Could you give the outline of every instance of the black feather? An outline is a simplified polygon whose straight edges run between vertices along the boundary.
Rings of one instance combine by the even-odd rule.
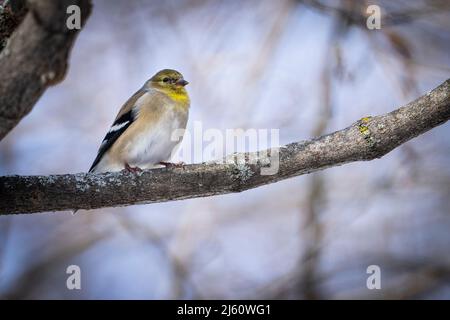
[[[114,143],[126,130],[133,122],[135,120],[133,110],[132,108],[130,111],[124,114],[117,119],[113,124],[111,128],[117,125],[120,125],[126,123],[124,126],[117,130],[108,132],[102,142],[101,146],[95,159],[89,171],[90,173],[100,161],[104,155],[110,148]]]

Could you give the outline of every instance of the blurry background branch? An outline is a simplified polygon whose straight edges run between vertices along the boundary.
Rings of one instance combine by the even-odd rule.
[[[261,152],[231,155],[228,160],[241,159],[246,161],[234,163],[208,163],[188,165],[181,168],[148,170],[138,175],[121,172],[117,173],[38,176],[6,176],[0,178],[0,214],[25,213],[77,209],[86,209],[147,203],[161,202],[239,192],[292,177],[351,162],[379,158],[405,142],[447,121],[450,117],[450,79],[433,90],[407,105],[384,115],[364,118],[345,129],[307,141],[296,142],[270,151],[271,158],[279,150],[279,171],[272,175],[261,175],[260,170],[268,164],[254,159],[260,159]]]
[[[14,1],[2,1],[0,9],[0,129],[0,140],[13,129],[24,116],[29,113],[36,102],[48,87],[61,81],[64,77],[67,69],[68,57],[75,38],[79,30],[69,30],[66,25],[66,20],[69,16],[66,12],[68,6],[75,4],[81,8],[81,21],[83,26],[91,10],[90,0],[66,0],[62,1],[42,0],[16,0]]]

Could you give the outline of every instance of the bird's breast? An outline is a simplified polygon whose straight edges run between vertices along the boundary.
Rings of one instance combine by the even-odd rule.
[[[135,165],[143,167],[157,164],[162,161],[168,161],[171,157],[171,153],[181,141],[183,137],[187,122],[187,110],[185,111],[176,108],[168,107],[163,113],[160,118],[156,123],[150,124],[140,133],[132,143],[128,152],[129,161]]]

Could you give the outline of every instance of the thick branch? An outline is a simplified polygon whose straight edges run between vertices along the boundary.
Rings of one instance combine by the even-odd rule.
[[[74,4],[80,6],[82,24],[90,14],[91,9],[90,0],[29,0],[25,9],[21,9],[21,13],[26,12],[22,22],[18,17],[8,25],[2,20],[4,30],[0,40],[4,41],[6,36],[15,28],[6,45],[0,53],[0,140],[17,125],[24,116],[29,113],[36,102],[48,87],[62,80],[66,73],[68,57],[73,43],[79,30],[69,30],[66,25],[66,20],[69,16],[66,12],[68,6]],[[11,3],[19,3],[24,2],[15,0]],[[13,25],[15,21],[19,25]]]
[[[0,2],[0,52],[6,45],[9,38],[14,31],[17,27],[22,21],[28,11],[25,0],[17,0],[13,1],[5,0]]]
[[[368,160],[379,158],[405,142],[447,121],[450,116],[450,79],[432,91],[405,106],[385,115],[363,118],[347,128],[312,140],[294,143],[272,150],[272,155],[279,150],[279,171],[272,175],[261,175],[261,169],[265,162],[253,163],[248,160],[257,158],[259,154],[253,153],[244,155],[247,160],[235,163],[209,163],[188,165],[182,168],[147,170],[138,175],[123,172],[115,173],[93,174],[82,173],[73,175],[33,176],[9,176],[0,178],[0,214],[26,213],[75,209],[86,209],[147,203],[161,202],[239,192],[292,177],[355,161]]]

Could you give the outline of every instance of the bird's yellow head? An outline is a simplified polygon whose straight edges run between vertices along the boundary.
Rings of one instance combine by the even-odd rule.
[[[183,77],[181,73],[175,70],[168,69],[164,69],[156,73],[149,81],[149,85],[153,88],[158,90],[166,94],[176,102],[187,103],[189,102],[189,98],[186,89],[184,88],[188,83]]]

